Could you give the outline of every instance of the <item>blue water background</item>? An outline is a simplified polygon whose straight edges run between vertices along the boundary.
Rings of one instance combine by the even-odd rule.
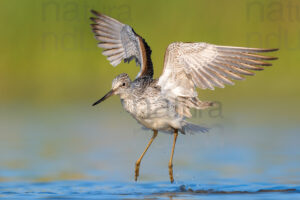
[[[159,134],[141,163],[139,182],[133,182],[134,172],[134,163],[145,147],[152,133],[144,130],[127,114],[118,108],[112,111],[104,107],[97,109],[71,107],[58,110],[22,109],[15,108],[19,112],[13,112],[3,109],[0,116],[0,198],[7,199],[141,199],[218,199],[300,199],[300,145],[299,126],[292,119],[275,116],[271,119],[261,115],[257,116],[250,111],[246,113],[224,113],[223,117],[214,118],[206,114],[191,121],[212,127],[210,134],[180,135],[176,147],[174,161],[174,171],[175,183],[170,185],[168,174],[168,163],[172,142],[172,136],[167,134]]]

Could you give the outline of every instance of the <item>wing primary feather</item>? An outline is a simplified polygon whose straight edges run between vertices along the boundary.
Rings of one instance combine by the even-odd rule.
[[[245,63],[240,62],[233,60],[218,59],[218,61],[222,62],[226,64],[235,66],[235,67],[244,69],[253,70],[264,70],[264,68],[255,66]]]
[[[257,60],[274,60],[278,59],[277,57],[265,56],[264,55],[252,54],[239,52],[225,51],[219,51],[221,50],[217,51],[223,56],[229,56],[240,57],[252,59]]]
[[[219,56],[220,59],[221,57],[221,59],[235,62],[239,62],[252,65],[268,66],[272,66],[272,64],[270,63],[263,62],[258,60],[254,60],[246,58],[239,57],[227,56]]]
[[[96,35],[95,34],[95,38],[100,41],[104,42],[113,43],[118,43],[116,44],[121,43],[121,41],[116,39],[112,39],[107,37]]]
[[[202,88],[202,89],[206,89],[209,88],[208,84],[206,82],[197,71],[193,68],[190,69],[191,73],[190,73],[192,77],[192,79],[193,81],[196,86]]]
[[[219,80],[221,79],[217,76],[215,75],[217,74],[210,72],[212,71],[207,70],[207,68],[203,67],[202,70],[202,72],[206,74],[206,76],[211,77],[209,78],[213,81],[214,85],[220,88],[224,88],[225,87],[222,80]]]
[[[112,30],[114,31],[118,31],[119,32],[121,28],[119,27],[117,27],[113,25],[107,23],[98,18],[95,18],[91,17],[90,19],[95,23],[97,24],[95,25],[92,24],[92,26],[91,24],[92,28],[97,28],[98,26],[102,26]]]
[[[238,61],[234,60],[230,60],[220,59],[222,60],[218,60],[220,61],[230,65],[233,65],[239,68],[250,70],[261,71],[265,69],[262,67],[257,66],[248,64],[247,63],[239,62],[239,59]]]
[[[98,31],[104,32],[108,34],[110,34],[120,37],[120,32],[118,31],[116,31],[105,26],[99,25],[96,27],[96,26],[91,30],[95,33],[100,32]]]
[[[201,82],[201,83],[205,85],[205,87],[211,90],[215,90],[214,89],[211,84],[210,82],[204,74],[203,76],[203,73],[199,70],[195,69],[197,68],[191,67],[192,72],[196,75],[197,75],[196,78],[198,78]]]
[[[198,87],[202,89],[206,89],[209,88],[206,83],[204,79],[200,76],[198,76],[195,74],[193,74],[192,77],[192,79],[195,85]]]
[[[122,46],[122,44],[116,43],[106,43],[100,42],[99,44],[98,42],[98,47],[106,49],[108,49],[121,48]]]
[[[249,69],[249,66],[251,67],[251,65],[249,65],[248,64],[235,61],[231,60],[221,59],[217,58],[216,60],[218,64],[224,66],[226,69],[231,70],[232,68],[241,69],[241,70],[245,69]],[[245,75],[250,75],[253,73],[248,71],[244,70],[246,71],[244,71]],[[249,72],[251,74],[246,74]],[[243,75],[243,71],[241,71],[242,73]]]
[[[221,65],[220,67],[219,64],[215,62],[211,62],[214,64],[210,65],[209,65],[212,69],[221,74],[234,80],[242,80],[245,78],[243,77],[238,75],[228,70],[224,69],[225,68]]]
[[[101,36],[106,37],[112,39],[118,40],[120,38],[116,35],[110,34],[99,30],[95,30],[94,32],[96,35],[97,36]]]
[[[174,42],[168,46],[165,53],[163,74],[162,74],[158,81],[158,85],[161,87],[162,93],[170,93],[169,96],[178,98],[179,97],[191,98],[197,95],[196,87],[204,89],[213,89],[216,87],[224,88],[226,84],[231,85],[235,84],[234,80],[244,80],[246,76],[255,75],[254,71],[263,70],[265,66],[270,66],[273,64],[266,62],[269,60],[273,60],[278,59],[275,57],[260,55],[260,53],[277,51],[277,49],[248,48],[244,47],[221,46],[205,43],[194,43]],[[185,108],[191,108],[192,103],[186,103]]]
[[[121,63],[122,59],[119,59],[115,60],[109,63],[115,67],[119,64]]]
[[[234,82],[233,82],[229,79],[219,73],[216,73],[216,71],[212,70],[209,68],[205,66],[204,65],[204,69],[205,69],[207,73],[214,74],[215,77],[219,79],[219,81],[229,85],[234,85]]]
[[[116,49],[111,49],[105,50],[101,53],[105,56],[110,56],[121,53],[122,51],[123,53],[123,49],[122,48],[118,48]]]
[[[111,62],[118,59],[122,59],[124,55],[124,53],[118,53],[120,54],[111,55],[113,56],[108,56],[107,59],[108,60]]]
[[[205,78],[206,81],[208,81],[211,87],[211,88],[208,89],[214,90],[214,89],[213,85],[214,86],[221,88],[222,88],[222,86],[220,82],[218,82],[218,80],[214,78],[215,77],[209,75],[209,74],[204,71],[206,70],[198,70],[198,71],[201,75],[201,76]]]
[[[220,62],[215,62],[216,65],[221,66],[227,70],[232,72],[235,73],[245,75],[254,75],[254,73],[240,68],[243,68],[239,66],[241,66],[241,63],[238,64],[225,61],[215,60]]]
[[[190,62],[194,63],[193,66],[190,67],[194,68],[197,70],[193,70],[196,71],[199,77],[203,76],[206,82],[211,86],[211,84],[216,86],[218,87],[222,87],[218,81],[213,77],[206,73],[206,72],[200,69],[202,69],[202,65],[199,69],[199,66],[198,69],[196,69],[197,67],[196,65],[199,65],[199,61],[201,64],[201,60],[197,57],[195,56],[190,58]],[[208,87],[208,88],[213,90],[213,87]]]
[[[124,25],[117,20],[108,16],[102,14],[95,11],[93,12],[91,13],[93,13],[101,19],[103,19],[109,23],[115,24],[118,25]]]
[[[204,80],[200,77],[195,74],[192,74],[191,76],[193,81],[196,86],[202,89],[206,89],[207,88],[205,82],[204,84]]]
[[[151,59],[151,50],[146,41],[133,30],[131,26],[122,23],[117,20],[91,9],[92,14],[96,16],[89,18],[96,24],[91,24],[92,30],[95,34],[95,38],[101,43],[98,43],[98,47],[105,49],[102,53],[107,58],[113,66],[118,65],[123,59],[125,63],[133,59],[135,59],[137,65],[140,65],[140,72],[137,77],[146,76],[153,76],[153,67]]]
[[[269,52],[277,51],[279,49],[277,48],[264,49],[260,48],[253,48],[239,47],[223,46],[216,46],[216,47],[218,50],[229,51],[246,52],[250,53],[254,53]]]
[[[123,27],[123,24],[119,23],[115,23],[104,17],[100,17],[98,18],[107,24],[113,27],[120,29]]]
[[[104,26],[111,29],[115,31],[120,31],[124,25],[123,24],[119,25],[113,24],[107,21],[108,20],[104,20],[101,18],[97,18],[91,17],[90,19],[95,23],[99,25]]]
[[[217,60],[226,64],[235,66],[235,67],[249,70],[253,70],[260,71],[265,69],[263,67],[259,67],[254,65],[252,65],[245,63],[239,62],[234,60],[230,60],[220,59],[221,60]]]
[[[91,11],[92,13],[100,19],[106,22],[106,23],[121,27],[122,27],[123,24],[116,20],[112,18],[97,12],[98,11],[92,10]]]

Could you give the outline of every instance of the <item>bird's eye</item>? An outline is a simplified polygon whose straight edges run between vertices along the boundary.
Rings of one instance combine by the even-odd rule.
[[[122,86],[125,86],[125,83],[123,83]]]

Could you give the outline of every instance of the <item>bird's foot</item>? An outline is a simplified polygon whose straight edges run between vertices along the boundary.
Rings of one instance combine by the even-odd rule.
[[[136,182],[139,175],[140,162],[136,162],[135,167],[135,180]]]
[[[173,183],[174,182],[173,171],[173,165],[171,164],[169,164],[169,172],[170,182]]]

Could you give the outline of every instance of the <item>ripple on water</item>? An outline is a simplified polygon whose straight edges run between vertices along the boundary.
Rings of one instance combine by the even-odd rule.
[[[211,185],[183,183],[170,184],[166,182],[131,183],[113,182],[72,181],[62,181],[58,182],[20,183],[9,182],[0,184],[0,197],[4,198],[23,199],[37,199],[41,198],[54,199],[146,199],[199,199],[220,199],[220,197],[227,199],[237,199],[241,198],[246,199],[300,199],[300,186],[294,185],[255,184],[225,185]]]

